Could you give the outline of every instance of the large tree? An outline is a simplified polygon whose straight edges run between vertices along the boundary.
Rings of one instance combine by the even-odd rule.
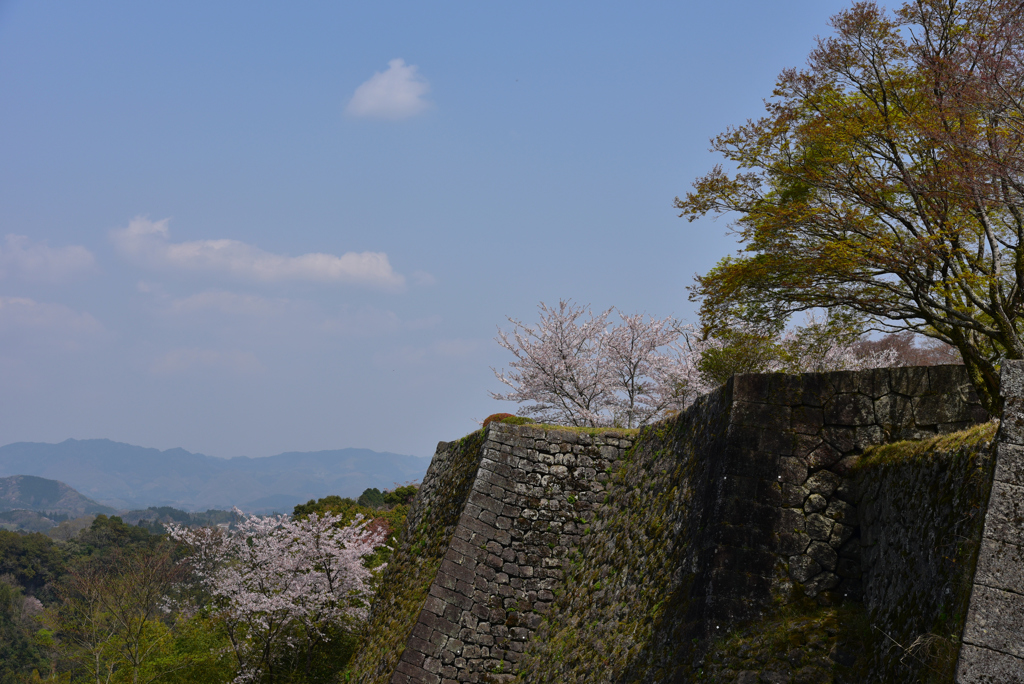
[[[832,18],[833,36],[819,41],[804,70],[784,70],[763,117],[719,134],[711,144],[736,169],[727,173],[720,165],[694,183],[694,190],[675,203],[690,221],[709,213],[730,213],[743,250],[696,279],[691,296],[700,303],[706,329],[783,322],[796,312],[822,308],[865,316],[878,330],[917,332],[956,346],[987,409],[999,411],[998,366],[1002,359],[1024,359],[1021,313],[1024,294],[1024,6],[1017,0],[917,0],[890,14],[872,3],[858,3]]]
[[[167,673],[190,666],[193,662],[185,657],[174,663],[168,661],[168,652],[174,643],[173,618],[166,610],[167,596],[176,584],[186,578],[187,566],[175,563],[170,545],[153,548],[137,547],[123,551],[115,550],[104,556],[81,559],[62,580],[57,588],[60,602],[50,607],[43,619],[54,631],[58,653],[73,665],[71,679],[78,682],[77,672],[82,669],[89,674],[83,681],[96,682],[127,682],[141,684],[158,681]]]

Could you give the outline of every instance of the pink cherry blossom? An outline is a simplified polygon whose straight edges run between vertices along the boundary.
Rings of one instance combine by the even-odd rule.
[[[326,639],[327,626],[354,625],[364,619],[371,594],[371,571],[363,564],[363,558],[384,542],[385,531],[369,531],[361,518],[344,527],[339,516],[328,513],[297,520],[284,516],[244,516],[235,529],[226,532],[208,528],[192,529],[169,524],[168,534],[191,548],[190,561],[200,582],[215,600],[229,632],[239,668],[235,682],[257,681],[273,663],[276,654],[300,641],[309,642]]]

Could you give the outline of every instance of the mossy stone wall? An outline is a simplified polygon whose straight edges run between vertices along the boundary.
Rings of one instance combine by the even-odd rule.
[[[929,505],[941,510],[938,534],[969,537],[977,528],[977,514],[966,522],[956,516],[979,501],[981,475],[957,490],[961,475],[985,471],[985,449],[956,456],[944,467],[936,449],[910,466],[915,488],[941,496],[931,504],[923,492],[918,509],[899,509],[899,474],[872,481],[870,474],[888,470],[855,469],[867,448],[900,440],[921,440],[967,428],[988,420],[961,366],[818,374],[738,376],[673,419],[643,429],[639,434],[494,424],[456,448],[442,445],[412,512],[407,536],[388,570],[372,614],[370,640],[357,659],[354,681],[445,684],[460,682],[770,682],[804,684],[859,681],[864,672],[890,673],[876,656],[871,618],[908,633],[940,625],[952,633],[962,610],[916,623],[892,608],[897,589],[876,587],[876,580],[893,576],[877,569],[895,561],[896,545],[880,547],[872,525],[891,525],[894,513],[912,515],[914,525],[924,525]],[[943,556],[906,551],[936,583],[959,587],[957,571],[972,563],[968,554],[947,567]],[[905,580],[907,591],[929,595],[927,613],[946,590]],[[867,525],[859,481],[872,492]],[[444,503],[443,516],[426,502]],[[861,599],[879,602],[870,612]]]
[[[513,678],[522,650],[549,609],[566,567],[568,553],[590,529],[595,508],[603,503],[610,470],[631,445],[635,431],[570,429],[544,426],[492,424],[458,443],[441,443],[411,511],[406,535],[387,568],[372,610],[366,639],[352,668],[352,681],[406,683],[503,682]]]
[[[366,636],[350,668],[350,681],[366,684],[384,684],[391,681],[401,661],[435,579],[442,560],[448,551],[480,465],[483,433],[476,432],[458,441],[440,443],[409,512],[405,531],[380,580],[366,628]]]
[[[994,440],[998,423],[987,423],[969,430],[929,440],[891,444],[871,450],[857,468],[860,490],[860,535],[862,566],[863,599],[871,630],[865,681],[890,682],[953,682],[994,470]]]
[[[728,435],[731,386],[706,395],[678,417],[642,430],[634,447],[612,477],[607,505],[597,510],[592,531],[570,558],[569,570],[549,616],[528,646],[521,667],[521,682],[580,682],[685,681],[708,625],[707,593],[718,580],[711,571],[715,556],[714,531],[720,506]]]
[[[856,603],[862,593],[857,497],[852,468],[866,448],[901,438],[922,438],[965,428],[987,419],[962,367],[936,367],[819,374],[738,376],[673,420],[644,430],[611,483],[610,505],[598,511],[596,533],[584,539],[550,618],[527,648],[520,679],[525,682],[687,682],[713,678],[718,681],[814,681],[855,664],[839,646],[840,633],[833,627],[838,615],[859,611],[841,607],[844,596]],[[719,647],[735,630],[767,620],[792,625],[791,619],[806,626],[805,637],[825,652],[816,655],[757,652],[751,661],[731,660]]]
[[[998,436],[992,487],[984,522],[984,526],[957,671],[957,681],[963,684],[1000,684],[1004,682],[1024,682],[1024,545],[1024,361],[1006,361],[1001,367],[1001,393],[1005,402]]]

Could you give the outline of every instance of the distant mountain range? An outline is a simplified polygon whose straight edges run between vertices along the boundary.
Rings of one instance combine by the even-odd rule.
[[[112,514],[116,512],[113,508],[102,505],[84,496],[63,482],[29,475],[17,475],[0,478],[0,512],[20,510],[63,514],[73,518],[88,514]]]
[[[59,480],[99,503],[119,510],[166,506],[192,511],[238,507],[247,512],[289,512],[295,504],[332,494],[356,497],[367,488],[389,489],[395,484],[423,478],[430,459],[362,449],[347,449],[312,452],[290,452],[264,458],[243,457],[223,459],[192,453],[179,448],[161,451],[102,439],[69,440],[56,444],[22,442],[0,447],[0,476],[23,475]]]

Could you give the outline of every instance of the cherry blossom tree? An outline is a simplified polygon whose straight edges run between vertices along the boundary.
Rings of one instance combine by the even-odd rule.
[[[575,305],[572,301],[561,300],[557,309],[550,308],[543,302],[539,303],[540,323],[534,327],[512,318],[507,319],[514,325],[511,333],[500,330],[495,340],[515,356],[508,372],[493,370],[500,381],[512,388],[511,392],[491,395],[496,399],[533,403],[521,408],[520,414],[534,417],[542,421],[577,426],[595,426],[608,424],[607,410],[613,399],[610,388],[611,374],[605,355],[606,327],[611,308],[596,316],[587,307]]]
[[[765,372],[821,372],[898,365],[901,356],[890,346],[864,345],[861,340],[863,330],[857,320],[830,315],[821,321],[811,312],[803,326],[788,330],[735,327],[710,336],[670,318],[660,319],[641,314],[618,314],[618,323],[610,322],[613,307],[595,316],[588,307],[561,300],[557,308],[539,304],[540,322],[533,327],[511,317],[512,331],[499,330],[496,341],[515,356],[508,371],[491,370],[512,391],[491,394],[493,398],[526,403],[518,412],[547,422],[577,426],[639,427],[688,406],[695,398],[714,389],[736,373]]]
[[[512,331],[499,330],[496,341],[515,356],[508,371],[494,371],[497,378],[512,389],[509,393],[491,393],[495,399],[534,403],[521,407],[518,413],[551,423],[593,427],[615,425],[630,427],[644,424],[667,410],[682,408],[687,402],[685,357],[683,347],[673,346],[683,333],[679,324],[671,318],[658,320],[640,315],[622,315],[620,324],[612,326],[609,322],[613,307],[595,316],[588,307],[562,299],[556,308],[539,303],[540,321],[535,327],[509,317]]]
[[[620,315],[621,323],[607,331],[604,347],[606,365],[609,369],[612,399],[609,403],[614,416],[614,423],[630,428],[645,424],[667,410],[680,409],[687,403],[686,358],[683,348],[675,344],[683,332],[676,321],[670,318],[659,320],[639,314]]]
[[[371,593],[371,573],[362,560],[384,541],[383,531],[369,531],[361,517],[349,525],[342,525],[340,515],[315,513],[303,518],[245,516],[234,531],[224,532],[208,528],[192,529],[172,524],[167,527],[171,537],[186,544],[192,550],[189,559],[201,584],[214,598],[229,635],[237,662],[236,682],[273,681],[283,658],[303,650],[307,672],[314,650],[340,628],[350,628],[365,618]]]

